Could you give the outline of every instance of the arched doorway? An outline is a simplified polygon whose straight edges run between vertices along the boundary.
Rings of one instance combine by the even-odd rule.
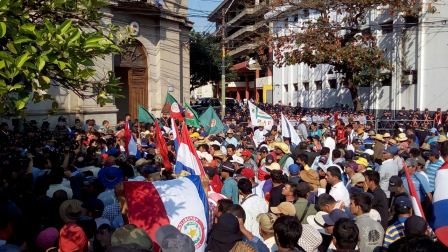
[[[143,45],[139,42],[135,40],[135,44],[131,47],[127,48],[121,55],[115,55],[114,60],[115,72],[116,76],[120,78],[122,85],[122,97],[116,98],[115,103],[119,110],[117,114],[118,119],[124,119],[125,114],[129,113],[133,119],[137,118],[137,110],[139,105],[148,108],[148,72],[146,52]]]

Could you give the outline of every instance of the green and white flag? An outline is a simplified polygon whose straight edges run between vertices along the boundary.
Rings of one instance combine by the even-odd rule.
[[[141,122],[154,124],[157,119],[154,115],[143,107],[139,105],[138,108],[138,121]]]
[[[162,110],[162,113],[169,113],[171,118],[178,119],[181,121],[184,119],[182,115],[182,109],[178,102],[177,101],[171,94],[167,93],[165,104]]]
[[[249,101],[248,104],[249,104],[249,108],[252,125],[253,126],[258,126],[263,125],[269,131],[274,124],[274,121],[272,117]]]
[[[200,121],[205,130],[208,134],[217,134],[223,131],[224,130],[224,126],[218,115],[216,113],[212,107],[209,107],[199,118]]]
[[[185,116],[185,120],[187,125],[195,128],[199,128],[200,126],[200,122],[199,117],[196,111],[190,107],[187,103],[184,103]]]

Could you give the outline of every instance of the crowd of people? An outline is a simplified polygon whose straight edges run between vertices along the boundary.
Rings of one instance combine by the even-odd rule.
[[[430,224],[434,218],[433,195],[437,170],[448,165],[448,142],[443,123],[423,134],[417,132],[411,124],[401,124],[392,131],[377,132],[370,120],[374,119],[372,114],[340,111],[299,111],[272,106],[262,108],[275,117],[275,124],[268,130],[264,124],[252,125],[248,110],[244,108],[234,115],[226,115],[223,132],[210,136],[204,128],[189,128],[190,136],[206,174],[201,180],[210,207],[206,251],[361,251],[448,251],[447,247],[435,236]],[[12,128],[6,123],[1,123],[0,140],[0,251],[155,251],[158,246],[163,252],[194,251],[195,247],[191,238],[171,225],[163,225],[157,232],[155,241],[142,229],[129,222],[126,216],[126,200],[123,195],[123,181],[143,181],[170,180],[189,173],[176,174],[170,169],[166,169],[156,141],[154,124],[141,123],[128,116],[113,126],[106,120],[100,126],[92,119],[83,122],[78,119],[70,126],[62,115],[55,126],[45,122],[39,127],[36,121],[24,122],[20,128]],[[176,134],[171,131],[169,114],[164,114],[160,119],[167,145],[169,163],[176,164]],[[279,121],[280,111],[296,122],[296,129],[301,143],[292,143],[290,138],[282,137]],[[132,130],[137,143],[137,153],[127,154],[123,132],[127,126]],[[416,214],[410,194],[410,182],[415,188],[422,212]],[[406,178],[406,170],[411,180]]]

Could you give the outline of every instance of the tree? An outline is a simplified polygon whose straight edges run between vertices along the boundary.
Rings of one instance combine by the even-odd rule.
[[[221,81],[221,47],[219,38],[208,33],[204,33],[192,31],[190,34],[190,90],[193,90],[201,86],[206,85],[209,81],[217,83]],[[236,74],[230,70],[233,61],[230,56],[225,56],[226,66],[226,81],[231,81],[236,78]]]
[[[361,85],[367,86],[385,77],[383,73],[392,70],[382,51],[377,45],[375,37],[371,34],[370,29],[362,29],[362,24],[369,15],[369,11],[380,6],[387,9],[391,15],[420,16],[423,7],[421,1],[417,0],[307,0],[298,1],[278,0],[273,3],[273,9],[276,14],[274,18],[296,10],[307,10],[311,9],[319,11],[319,16],[316,20],[307,22],[303,30],[299,32],[290,31],[287,36],[278,36],[274,34],[267,35],[261,45],[260,50],[270,45],[273,49],[274,61],[277,66],[290,65],[303,62],[314,68],[317,64],[329,64],[333,66],[334,70],[345,75],[343,79],[344,84],[350,91],[354,107],[358,112],[362,108],[356,88]],[[337,19],[331,18],[331,15],[336,13]]]
[[[28,102],[39,102],[52,99],[52,108],[57,109],[57,103],[52,95],[47,93],[51,86],[61,87],[73,92],[83,99],[94,98],[100,106],[111,101],[111,96],[118,94],[119,90],[118,82],[112,73],[101,79],[95,74],[94,59],[121,52],[122,44],[128,41],[129,30],[119,30],[116,26],[104,24],[101,20],[103,14],[99,9],[108,5],[106,0],[0,0],[0,114],[14,114],[24,109]]]

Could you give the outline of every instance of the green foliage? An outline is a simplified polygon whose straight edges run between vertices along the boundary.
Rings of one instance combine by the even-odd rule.
[[[118,81],[112,73],[102,78],[98,78],[94,66],[94,59],[121,52],[120,45],[129,41],[126,30],[119,30],[116,26],[106,25],[101,22],[102,15],[100,8],[106,6],[107,2],[102,0],[0,0],[0,114],[14,114],[24,109],[29,102],[52,101],[52,108],[57,110],[57,103],[53,97],[47,93],[51,86],[58,86],[74,92],[83,99],[96,99],[97,103],[101,105],[111,101],[111,97],[120,91]]]
[[[210,34],[191,31],[190,36],[190,90],[194,90],[196,88],[207,84],[208,81],[212,81],[216,83],[220,82],[221,78],[221,48],[219,38]],[[226,81],[232,81],[236,75],[230,69],[232,65],[232,61],[231,57],[227,56],[225,57],[226,65]]]

